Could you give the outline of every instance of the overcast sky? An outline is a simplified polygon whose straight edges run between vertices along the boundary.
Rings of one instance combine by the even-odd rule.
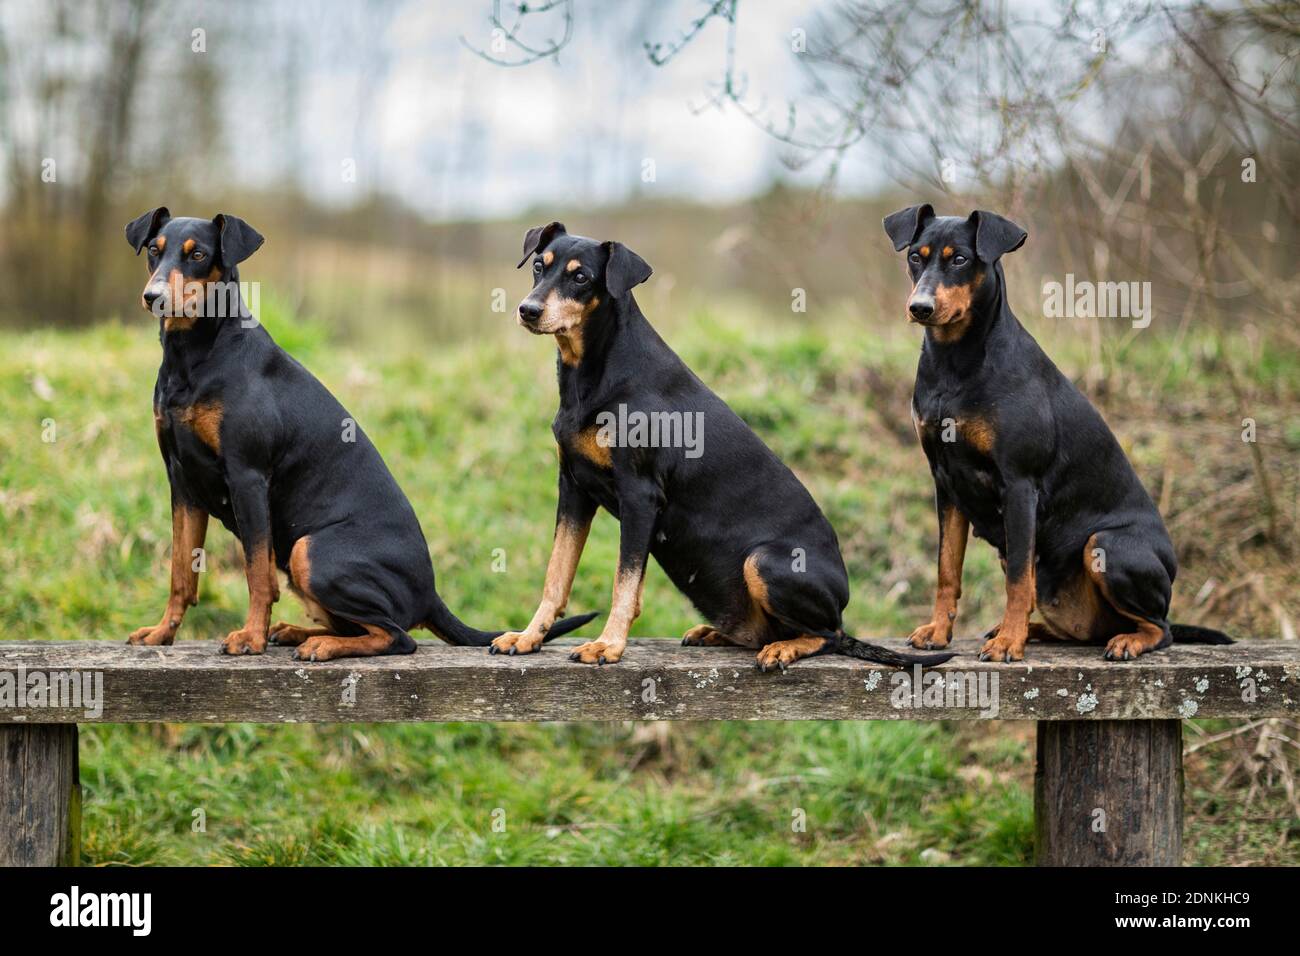
[[[356,188],[339,174],[343,158],[355,158],[359,184],[378,183],[435,218],[510,214],[540,203],[619,201],[638,190],[652,196],[685,195],[711,202],[748,196],[778,177],[814,181],[824,166],[793,174],[780,163],[781,146],[733,107],[708,106],[708,95],[722,75],[726,48],[725,23],[714,21],[668,66],[654,67],[639,46],[646,37],[671,41],[705,5],[697,0],[643,4],[608,4],[578,0],[573,39],[557,62],[547,60],[512,69],[493,65],[466,48],[466,42],[485,50],[491,45],[491,0],[467,0],[454,4],[402,3],[385,25],[361,21],[343,30],[376,31],[369,42],[379,55],[343,58],[327,55],[311,68],[302,91],[303,181],[311,193],[344,203],[356,198]],[[805,86],[790,39],[795,29],[811,30],[819,4],[810,0],[753,0],[741,4],[737,40],[737,73],[748,81],[751,102],[767,101],[778,121]],[[849,190],[875,186],[862,156],[843,175],[840,185]],[[561,20],[538,18],[529,37],[537,43],[560,30]],[[247,155],[250,176],[274,166],[274,156]]]

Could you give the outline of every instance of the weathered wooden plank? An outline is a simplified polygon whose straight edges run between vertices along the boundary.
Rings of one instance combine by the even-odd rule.
[[[77,865],[80,854],[80,797],[78,751],[78,730],[76,724],[0,725],[0,866],[44,866]]]
[[[1096,721],[1049,721],[1038,724],[1035,789],[1036,863],[1049,866],[1180,866],[1182,862],[1183,781],[1182,756],[1182,724],[1180,720],[1104,720]]]
[[[801,661],[784,674],[757,672],[752,652],[726,648],[683,648],[674,640],[635,640],[619,664],[592,668],[567,661],[569,640],[556,641],[538,654],[517,657],[489,656],[486,651],[424,642],[415,655],[311,664],[292,660],[288,649],[272,648],[264,656],[219,657],[214,641],[183,641],[170,648],[140,648],[114,642],[0,642],[0,723],[130,722],[135,721],[226,722],[446,721],[676,719],[999,719],[1073,720],[1280,716],[1300,713],[1300,644],[1247,641],[1230,647],[1180,646],[1127,663],[1104,662],[1097,647],[1031,644],[1029,661],[1010,665],[977,662],[978,640],[957,641],[959,656],[913,685],[914,672],[899,672],[832,655]],[[60,681],[63,694],[81,689],[82,699],[33,701],[33,686]]]

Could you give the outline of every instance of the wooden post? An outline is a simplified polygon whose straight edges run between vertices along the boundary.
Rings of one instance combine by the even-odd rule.
[[[1037,762],[1035,782],[1036,862],[1044,866],[1181,866],[1182,858],[1183,781],[1181,720],[1145,720],[1039,721],[1037,727]]]
[[[80,854],[80,798],[78,748],[78,729],[76,724],[0,724],[0,866],[77,866]]]

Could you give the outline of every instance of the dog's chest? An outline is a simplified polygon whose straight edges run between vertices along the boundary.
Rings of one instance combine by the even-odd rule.
[[[180,485],[186,496],[200,504],[211,513],[220,517],[230,512],[229,491],[225,476],[221,451],[224,414],[221,405],[215,402],[168,401],[164,398],[154,409],[155,424],[161,449],[172,481]]]
[[[942,393],[918,394],[913,400],[912,417],[914,428],[930,463],[938,489],[971,520],[977,536],[995,542],[1000,539],[1003,483],[996,459],[998,432],[996,419],[986,410],[961,400],[958,396]]]

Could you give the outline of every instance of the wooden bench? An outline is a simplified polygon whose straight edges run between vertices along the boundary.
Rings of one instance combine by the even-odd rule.
[[[480,721],[1007,719],[1037,721],[1036,859],[1046,865],[1180,865],[1182,858],[1182,718],[1296,716],[1300,711],[1300,644],[1249,641],[1228,647],[1181,646],[1125,664],[1106,663],[1094,647],[1030,645],[1031,660],[1015,665],[981,664],[974,659],[977,641],[958,641],[959,656],[915,683],[914,675],[839,657],[820,657],[800,662],[785,673],[759,673],[752,653],[726,648],[683,648],[674,640],[635,640],[618,666],[578,666],[567,661],[566,639],[528,657],[491,657],[486,652],[425,642],[415,655],[309,664],[293,661],[287,649],[272,648],[263,657],[218,657],[215,642],[194,640],[166,648],[136,648],[113,642],[0,642],[0,865],[48,865],[77,862],[80,839],[77,724],[111,722],[319,722]]]

